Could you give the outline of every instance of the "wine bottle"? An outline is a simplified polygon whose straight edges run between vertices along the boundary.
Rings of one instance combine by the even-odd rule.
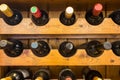
[[[58,50],[61,55],[65,57],[69,57],[73,56],[76,52],[77,49],[75,47],[73,43],[68,41],[65,41],[61,43]]]
[[[33,76],[33,79],[31,80],[50,80],[50,71],[47,69],[40,69],[36,72],[35,73]]]
[[[118,10],[117,10],[113,12],[109,15],[109,19],[110,17],[114,22],[115,23],[119,25],[120,25],[120,9]]]
[[[10,9],[8,5],[6,4],[1,4],[0,6],[0,10],[3,14],[2,17],[5,22],[10,25],[15,25],[19,24],[22,20],[23,19],[22,15],[18,10],[14,9]]]
[[[98,25],[99,24],[104,20],[102,11],[103,7],[101,3],[96,3],[93,8],[94,9],[92,9],[88,11],[87,12],[85,16],[86,19],[89,24],[94,25]]]
[[[38,26],[42,26],[48,23],[49,19],[48,13],[43,10],[41,10],[37,7],[36,6],[32,6],[30,9],[31,14],[32,12],[32,17],[31,18],[34,24],[36,24]]]
[[[85,67],[82,72],[83,76],[84,79],[87,80],[103,80],[102,75],[100,74],[101,73],[95,70],[90,70],[90,69]]]
[[[105,50],[109,50],[112,49],[112,45],[111,42],[107,41],[106,40],[103,44],[103,46]]]
[[[9,39],[7,40],[1,40],[0,43],[0,47],[2,47],[6,55],[10,57],[16,57],[20,55],[21,55],[21,54],[23,51],[23,43],[21,41],[14,39]]]
[[[65,25],[69,26],[75,23],[76,19],[74,12],[74,9],[70,6],[68,7],[67,7],[65,11],[64,11],[60,14],[60,18],[59,18],[61,23]]]
[[[112,50],[115,55],[120,56],[120,41],[116,41],[112,43]]]
[[[98,41],[94,40],[89,42],[88,41],[85,51],[86,49],[87,54],[92,57],[99,57],[97,56],[103,55],[101,54],[105,51],[104,50],[103,44]]]
[[[61,70],[59,74],[59,80],[76,80],[76,78],[74,74],[71,69],[66,68],[66,69]]]
[[[31,49],[34,55],[35,54],[37,56],[42,57],[48,55],[50,51],[50,47],[47,42],[43,41],[34,41],[36,42],[32,42],[31,45]]]
[[[29,70],[25,69],[15,69],[17,70],[13,70],[7,73],[6,77],[1,79],[2,80],[21,80],[30,79],[31,75]]]

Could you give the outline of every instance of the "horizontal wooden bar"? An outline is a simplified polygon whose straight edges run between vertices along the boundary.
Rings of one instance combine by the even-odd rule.
[[[100,56],[96,58],[95,57],[91,57],[87,55],[85,50],[83,49],[78,49],[75,55],[71,57],[67,58],[64,57],[60,55],[57,49],[52,49],[50,53],[47,56],[43,57],[38,57],[34,55],[31,51],[32,50],[27,49],[25,50],[24,50],[22,54],[19,57],[13,58],[6,56],[4,52],[2,51],[4,50],[0,50],[0,66],[47,66],[45,65],[54,66],[58,65],[63,66],[61,65],[66,66],[79,66],[94,65],[120,65],[120,57],[116,56],[112,51],[113,50],[105,50],[103,54]]]
[[[38,26],[34,25],[30,18],[24,18],[21,23],[15,26],[11,26],[6,24],[1,18],[0,21],[0,34],[120,34],[120,26],[114,23],[111,19],[107,18],[105,18],[103,22],[99,25],[95,26],[88,24],[88,22],[84,19],[86,18],[78,18],[75,24],[71,26],[66,26],[60,23],[59,19],[57,18],[51,18],[49,22],[49,23],[44,26]]]
[[[97,38],[95,39],[100,38],[114,38],[115,39],[120,38],[120,35],[119,34],[115,35],[111,34],[105,35],[101,34],[103,35],[99,35],[95,34],[96,35],[93,34],[89,35],[85,34],[77,35],[69,35],[71,34],[67,35],[61,35],[63,34],[59,35],[51,35],[47,34],[43,35],[44,34],[40,35],[35,34],[37,35],[13,35],[15,34],[11,35],[9,34],[7,35],[0,35],[4,38],[8,38],[21,39],[33,39],[46,38],[83,38],[81,39],[86,38]]]

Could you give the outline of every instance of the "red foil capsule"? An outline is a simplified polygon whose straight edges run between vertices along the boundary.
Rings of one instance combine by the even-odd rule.
[[[99,15],[102,11],[103,7],[101,3],[96,3],[98,4],[95,4],[92,12],[93,14],[93,16],[99,16]]]

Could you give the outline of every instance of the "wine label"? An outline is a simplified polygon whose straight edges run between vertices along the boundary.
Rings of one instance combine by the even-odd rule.
[[[96,76],[92,79],[95,80],[102,80],[102,79]]]
[[[67,18],[71,18],[74,12],[74,9],[71,7],[67,7],[65,11],[65,17]]]
[[[9,6],[5,4],[1,4],[0,7],[1,12],[2,12],[8,17],[9,17],[13,16],[13,12],[9,7]]]
[[[41,12],[36,6],[32,6],[30,9],[30,11],[34,17],[38,18],[41,17],[42,13]]]
[[[94,5],[93,12],[92,12],[94,16],[99,16],[99,15],[102,11],[103,7],[102,4],[98,3]]]
[[[23,75],[24,78],[26,78],[30,76],[29,72],[27,70],[23,69],[19,69],[16,71],[20,71]]]
[[[10,77],[6,77],[1,79],[0,80],[12,80],[12,78]]]
[[[43,80],[43,78],[42,77],[38,77],[34,80]]]

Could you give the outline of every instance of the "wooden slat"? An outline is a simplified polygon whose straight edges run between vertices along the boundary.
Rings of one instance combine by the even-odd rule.
[[[15,58],[11,58],[5,55],[3,51],[4,50],[0,50],[0,63],[1,63],[0,65],[3,66],[14,66],[12,65],[17,66],[25,66],[27,65],[32,66],[45,65],[43,66],[48,65],[56,65],[77,66],[93,65],[120,65],[120,57],[117,56],[113,54],[114,53],[110,50],[105,50],[104,53],[105,54],[103,54],[99,57],[95,58],[91,57],[86,54],[85,50],[81,50],[83,49],[77,51],[75,55],[69,58],[62,57],[59,53],[58,50],[54,49],[52,50],[51,50],[50,54],[45,57],[37,57],[34,55],[33,54],[31,51],[32,50],[24,50],[24,52],[20,56]]]
[[[1,24],[0,30],[0,34],[120,34],[120,27],[114,23],[113,22],[111,19],[106,18],[103,22],[103,23],[97,26],[95,26],[88,24],[84,18],[79,18],[75,24],[71,26],[65,26],[59,22],[58,18],[52,18],[47,25],[39,27],[34,25],[31,20],[32,19],[26,18],[24,18],[21,23],[15,26],[10,26],[5,23],[4,22],[1,18],[0,21],[0,26]]]

